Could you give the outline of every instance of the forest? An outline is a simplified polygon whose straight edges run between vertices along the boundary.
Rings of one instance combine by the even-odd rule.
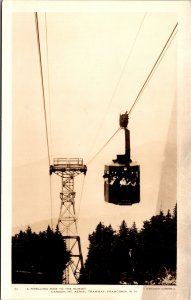
[[[89,235],[89,244],[87,257],[79,279],[79,284],[103,284],[158,285],[176,285],[177,235],[177,207],[175,207],[172,214],[169,210],[166,215],[162,211],[157,215],[153,216],[150,220],[143,222],[143,226],[139,231],[134,222],[130,228],[123,219],[118,231],[113,230],[112,225],[106,226],[100,222],[93,233]],[[70,253],[67,251],[65,242],[63,237],[57,227],[55,232],[48,226],[47,230],[38,234],[32,231],[29,226],[25,232],[21,231],[12,238],[12,283],[62,284],[63,272],[70,259]]]
[[[176,284],[176,259],[177,253],[176,249],[177,241],[177,211],[176,205],[172,215],[169,210],[165,216],[162,211],[157,215],[152,217],[149,221],[145,221],[141,230],[138,231],[135,223],[128,229],[126,222],[122,220],[118,233],[114,231],[111,225],[105,226],[100,222],[97,226],[95,231],[89,236],[89,250],[85,266],[80,278],[80,283],[91,284],[131,284],[148,285]]]
[[[65,268],[67,263],[70,259],[70,253],[67,251],[65,242],[62,236],[57,227],[55,232],[48,226],[46,231],[40,232],[38,234],[32,231],[32,230],[29,226],[25,232],[21,231],[19,233],[12,237],[12,283],[33,284],[62,284],[63,278],[63,271]]]

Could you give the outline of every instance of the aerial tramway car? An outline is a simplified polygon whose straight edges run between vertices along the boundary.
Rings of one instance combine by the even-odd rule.
[[[115,160],[109,165],[105,165],[104,176],[103,174],[104,180],[104,196],[106,202],[111,203],[118,205],[131,205],[140,202],[140,166],[132,162],[130,155],[130,132],[127,128],[128,122],[128,112],[121,114],[119,119],[120,127],[124,130],[125,136],[125,154],[119,154]]]

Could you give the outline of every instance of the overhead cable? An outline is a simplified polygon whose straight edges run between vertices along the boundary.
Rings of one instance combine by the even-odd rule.
[[[88,153],[90,153],[95,143],[96,138],[98,135],[103,125],[107,114],[111,106],[113,100],[115,96],[121,81],[123,75],[126,69],[127,65],[129,61],[133,51],[138,38],[140,32],[146,16],[148,14],[146,13],[145,12],[142,18],[137,32],[136,33],[135,37],[132,44],[130,48],[130,50],[125,61],[121,71],[117,82],[115,86],[111,97],[109,101],[102,120],[100,125],[98,129],[91,147]]]
[[[45,92],[44,81],[42,63],[42,57],[40,41],[39,27],[38,20],[38,15],[36,11],[35,15],[36,33],[37,36],[38,52],[40,66],[41,78],[42,91],[43,97],[43,102],[44,116],[45,122],[46,136],[47,148],[48,156],[49,168],[51,163],[50,160],[50,155],[49,142],[48,133],[47,116],[46,109]],[[50,211],[51,217],[50,215],[51,225],[51,229],[53,229],[53,224],[52,209],[53,211],[52,204],[52,192],[51,175],[50,178],[49,182],[50,194]],[[46,40],[47,58],[47,69],[48,67],[48,52],[47,33],[47,28],[46,19],[45,17],[46,33]],[[49,90],[49,68],[48,71],[48,94],[50,93]],[[49,99],[49,105],[50,103],[50,97]],[[46,18],[46,15],[45,16]]]
[[[97,151],[97,153],[88,161],[87,165],[89,165],[100,153],[107,145],[119,131],[121,128],[118,128],[114,133],[107,141],[100,149],[101,150]]]
[[[128,63],[133,51],[138,38],[140,32],[146,16],[148,14],[146,13],[145,13],[142,18],[137,32],[132,44],[129,52],[122,69],[118,80],[113,91],[112,95],[107,107],[106,112],[107,113],[112,103],[114,97],[116,93],[120,83],[123,75],[127,66]],[[101,128],[105,119],[106,113],[104,117],[104,118],[100,127]]]
[[[157,66],[160,62],[163,56],[163,55],[168,48],[170,44],[174,37],[173,36],[174,32],[176,34],[175,32],[177,28],[178,24],[177,22],[173,29],[167,41],[162,49],[162,50],[159,55],[147,77],[140,90],[128,113],[129,114],[131,113],[143,91],[150,79],[152,75],[156,69]],[[109,139],[100,149],[88,162],[87,164],[90,164],[105,147],[113,138],[118,132],[121,128],[119,127]]]
[[[38,16],[37,12],[35,12],[35,16],[36,32],[37,37],[38,51],[39,61],[40,65],[41,79],[42,90],[43,98],[43,103],[44,115],[45,123],[46,133],[46,137],[47,147],[48,155],[49,167],[50,165],[50,159],[49,142],[48,134],[47,117],[46,110],[45,93],[44,80],[43,76],[42,59],[41,49],[40,42],[39,26],[38,21]]]
[[[134,107],[138,100],[144,89],[151,77],[157,66],[157,65],[161,58],[164,53],[168,47],[169,42],[170,42],[173,35],[178,25],[178,22],[177,22],[172,31],[168,39],[159,55],[153,66],[146,79],[133,103],[133,104],[130,109],[128,113],[130,115]]]

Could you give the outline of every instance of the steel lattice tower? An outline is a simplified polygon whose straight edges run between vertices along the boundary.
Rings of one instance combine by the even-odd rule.
[[[50,166],[50,175],[53,173],[61,177],[61,184],[60,201],[61,199],[60,211],[58,221],[58,226],[59,230],[63,236],[67,246],[67,250],[71,252],[71,257],[68,263],[64,272],[64,281],[65,285],[70,283],[70,273],[71,271],[77,284],[80,275],[80,271],[83,266],[83,260],[81,248],[80,237],[77,230],[77,219],[75,209],[75,202],[74,181],[74,177],[82,173],[86,174],[88,168],[83,163],[83,159],[79,158],[58,158],[53,160],[53,165]]]

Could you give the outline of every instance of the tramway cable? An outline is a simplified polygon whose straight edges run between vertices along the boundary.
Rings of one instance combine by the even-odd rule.
[[[101,152],[107,145],[114,137],[119,131],[121,128],[118,128],[114,133],[106,142],[99,150],[97,153],[96,151],[96,153],[87,163],[88,166]]]
[[[152,75],[152,74],[156,68],[156,67],[165,51],[165,50],[170,42],[171,39],[178,25],[178,22],[177,22],[170,35],[164,46],[157,59],[148,75],[137,96],[135,99],[133,104],[130,109],[128,113],[128,115],[130,115],[134,107],[143,91],[145,87],[150,79]]]
[[[110,108],[113,100],[115,96],[120,83],[123,75],[124,73],[131,56],[138,38],[145,19],[147,14],[148,13],[144,13],[144,14],[141,20],[139,27],[132,44],[130,48],[130,50],[125,61],[121,71],[117,82],[115,86],[112,94],[107,106],[105,113],[98,129],[93,142],[89,151],[87,152],[90,153],[95,143],[97,137],[101,129],[106,117],[106,114]]]
[[[44,118],[45,120],[46,137],[47,147],[48,157],[49,165],[50,167],[50,158],[49,141],[48,134],[47,117],[46,110],[45,93],[44,80],[43,76],[42,59],[41,49],[40,42],[39,25],[38,20],[38,16],[37,12],[35,12],[35,16],[36,30],[37,39],[38,49],[38,53],[40,66],[41,80],[42,89],[43,99]]]
[[[38,15],[36,11],[35,14],[35,19],[36,31],[38,50],[39,62],[40,66],[41,82],[43,98],[43,105],[45,124],[46,136],[46,140],[48,157],[49,167],[51,166],[50,157],[49,140],[48,133],[47,116],[46,109],[45,90],[43,72],[42,61],[42,57],[40,41],[39,24],[38,19]],[[50,198],[51,216],[51,228],[53,228],[52,213],[52,187],[51,178],[49,175],[49,186]],[[45,17],[46,33],[46,41],[47,59],[47,66],[48,64],[48,52],[47,33],[47,28],[46,19]],[[49,67],[48,69],[48,93],[49,91]],[[49,101],[50,103],[50,98]]]
[[[133,103],[129,110],[128,115],[130,115],[137,102],[146,86],[151,78],[151,77],[159,64],[163,56],[163,55],[168,48],[169,44],[170,44],[174,37],[173,36],[174,32],[176,34],[175,30],[176,31],[178,24],[178,22],[177,22],[172,31],[166,42],[159,55],[152,68],[142,86]],[[114,133],[107,141],[96,153],[88,162],[87,165],[89,165],[101,152],[106,146],[113,138],[119,131],[121,128],[119,127]]]

